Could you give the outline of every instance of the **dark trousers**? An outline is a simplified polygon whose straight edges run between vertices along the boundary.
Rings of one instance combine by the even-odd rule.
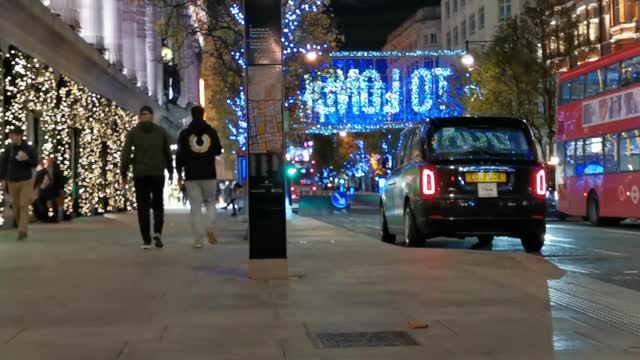
[[[163,190],[165,182],[165,176],[140,176],[134,178],[134,183],[136,194],[138,220],[141,234],[144,242],[148,244],[151,243],[150,224],[150,210],[153,209],[154,219],[154,234],[161,234],[163,229],[164,217]]]

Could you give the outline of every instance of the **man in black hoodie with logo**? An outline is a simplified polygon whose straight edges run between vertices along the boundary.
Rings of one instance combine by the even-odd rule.
[[[176,158],[176,166],[180,186],[184,184],[191,207],[191,218],[194,237],[193,248],[202,248],[203,238],[208,237],[209,243],[214,244],[218,241],[215,234],[216,202],[217,189],[215,159],[223,152],[217,132],[204,119],[204,109],[200,106],[194,106],[191,111],[192,115],[192,120],[188,127],[181,131],[178,141],[178,148]],[[206,211],[203,219],[202,207],[204,203]]]
[[[150,209],[153,208],[154,219],[153,230],[153,239],[157,248],[161,248],[164,246],[161,240],[164,218],[163,192],[165,183],[165,170],[168,171],[170,182],[173,175],[173,163],[168,135],[164,129],[153,122],[153,110],[148,106],[143,106],[140,111],[138,124],[128,132],[121,156],[121,174],[123,187],[126,187],[128,180],[127,176],[130,166],[133,165],[134,181],[138,211],[138,220],[143,242],[142,249],[150,249],[152,241],[150,219]]]

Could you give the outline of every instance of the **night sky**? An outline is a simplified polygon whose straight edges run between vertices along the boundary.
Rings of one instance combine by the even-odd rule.
[[[332,6],[338,22],[338,27],[346,38],[342,50],[380,50],[385,43],[388,34],[417,10],[422,7],[434,4],[439,4],[440,0],[332,0]]]

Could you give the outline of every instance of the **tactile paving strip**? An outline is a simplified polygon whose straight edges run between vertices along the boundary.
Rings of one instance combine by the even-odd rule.
[[[591,291],[562,281],[549,281],[549,297],[551,302],[585,314],[594,318],[602,321],[612,326],[640,337],[640,314],[623,310],[615,309],[603,303],[605,301],[598,301],[598,297]]]

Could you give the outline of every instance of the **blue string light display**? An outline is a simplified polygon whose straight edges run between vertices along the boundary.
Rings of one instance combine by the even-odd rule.
[[[307,44],[301,45],[297,43],[296,33],[301,25],[304,15],[308,13],[314,13],[322,10],[329,2],[325,0],[288,0],[283,8],[283,33],[282,37],[283,55],[285,59],[290,56],[296,54],[306,54],[310,52],[315,52],[320,55],[323,50],[327,48],[327,44]],[[239,89],[239,95],[232,99],[228,99],[227,102],[232,109],[238,120],[228,119],[225,121],[227,126],[232,134],[230,138],[237,142],[241,149],[246,150],[247,133],[246,102],[244,88]],[[231,56],[240,66],[244,71],[246,68],[245,49],[243,44],[235,51],[231,51]],[[236,22],[240,25],[245,25],[245,18],[239,3],[235,3],[230,6],[230,11]],[[298,98],[288,98],[284,105],[288,107],[295,102]]]
[[[227,101],[228,105],[231,107],[237,118],[237,122],[230,120],[226,120],[226,124],[231,133],[230,139],[237,142],[241,150],[246,150],[247,140],[247,132],[246,109],[246,101],[244,89],[241,87],[239,94],[236,98]]]
[[[460,51],[421,51],[412,53],[400,52],[348,52],[333,53],[329,69],[305,76],[303,88],[299,93],[304,105],[303,115],[311,133],[331,134],[340,131],[365,132],[388,128],[401,128],[425,118],[459,116],[465,112],[460,99],[464,91],[460,77],[456,72],[454,64],[459,58]],[[426,54],[431,56],[419,57]]]
[[[354,141],[358,149],[356,152],[350,155],[350,160],[344,164],[343,172],[350,177],[362,177],[370,173],[370,162],[369,157],[366,151],[364,141],[359,139]]]

